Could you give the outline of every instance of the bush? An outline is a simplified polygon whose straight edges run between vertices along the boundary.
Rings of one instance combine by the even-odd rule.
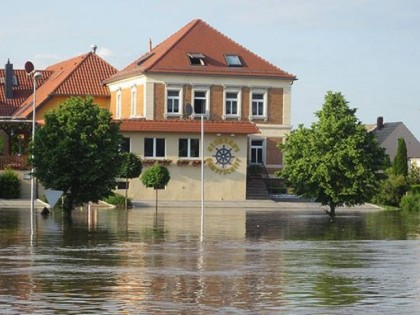
[[[416,194],[420,194],[420,184],[414,184],[416,185],[411,185],[410,190],[411,193]]]
[[[419,212],[420,210],[420,194],[418,194],[410,193],[402,197],[400,204],[401,209],[405,211],[415,212]]]
[[[125,205],[125,197],[119,194],[114,193],[104,199],[105,202],[116,206],[119,207],[124,207]],[[127,198],[127,206],[131,208],[132,206],[131,199],[129,198]]]
[[[20,180],[17,174],[17,173],[12,170],[7,170],[1,174],[0,175],[0,198],[13,199],[19,198],[20,196],[20,191],[21,185]]]
[[[402,196],[406,193],[408,189],[408,185],[407,181],[405,177],[401,175],[393,175],[391,174],[388,178],[382,181],[379,191],[372,201],[377,204],[393,206],[398,207],[400,203]]]

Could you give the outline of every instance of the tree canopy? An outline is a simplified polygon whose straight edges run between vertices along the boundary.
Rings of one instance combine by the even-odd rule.
[[[347,102],[341,93],[328,92],[325,97],[325,101],[321,110],[315,114],[319,121],[312,124],[310,128],[305,128],[302,124],[288,135],[284,144],[279,145],[284,152],[285,166],[280,174],[294,189],[295,193],[314,200],[330,207],[329,215],[334,216],[336,207],[345,205],[350,206],[362,204],[370,199],[376,191],[379,181],[379,171],[383,169],[386,158],[384,150],[380,148],[373,134],[368,132],[355,115],[356,109],[349,108]]]
[[[127,209],[128,203],[128,179],[139,177],[142,171],[143,166],[141,160],[138,156],[133,153],[127,152],[123,153],[122,154],[122,161],[119,172],[119,176],[123,178],[125,178],[126,182],[125,193],[125,209]]]
[[[158,164],[156,164],[151,167],[146,169],[141,177],[142,182],[147,188],[162,189],[166,186],[170,179],[170,175],[169,172],[167,168]]]
[[[32,146],[34,174],[44,187],[64,191],[66,197],[64,206],[65,210],[70,210],[75,206],[91,201],[96,202],[109,194],[116,186],[115,179],[119,173],[122,156],[120,152],[122,137],[119,131],[119,125],[112,121],[111,113],[93,103],[93,99],[89,97],[85,99],[78,97],[72,97],[60,103],[59,107],[50,111],[45,114],[45,124],[36,130],[35,138]]]

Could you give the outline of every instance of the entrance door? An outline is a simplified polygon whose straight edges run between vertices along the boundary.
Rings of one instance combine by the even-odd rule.
[[[262,164],[263,162],[263,153],[264,141],[262,140],[251,140],[251,158],[250,163],[253,164]]]

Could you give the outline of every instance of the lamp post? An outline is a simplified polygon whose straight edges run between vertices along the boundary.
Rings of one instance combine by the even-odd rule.
[[[34,146],[35,135],[36,117],[36,83],[37,83],[36,79],[42,76],[40,72],[34,72],[33,75],[33,95],[32,122],[32,145]],[[31,176],[31,221],[32,223],[35,204],[35,185],[34,168],[32,163]],[[34,156],[32,151],[32,160]],[[33,152],[33,147],[32,150]]]
[[[201,144],[200,150],[201,160],[201,233],[200,237],[201,241],[203,241],[204,233],[204,118],[202,113],[201,116]]]

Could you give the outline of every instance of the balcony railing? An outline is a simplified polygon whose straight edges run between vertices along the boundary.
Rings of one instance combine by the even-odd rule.
[[[0,155],[0,170],[10,169],[21,170],[29,170],[30,166],[28,162],[28,156],[26,155]]]

